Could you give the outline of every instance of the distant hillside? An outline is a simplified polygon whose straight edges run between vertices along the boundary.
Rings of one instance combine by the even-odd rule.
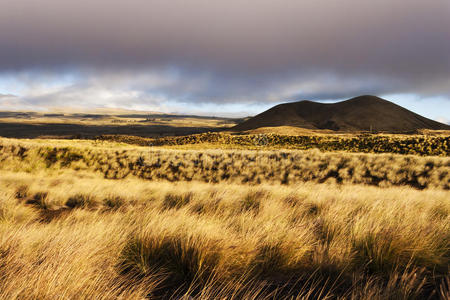
[[[232,130],[239,131],[253,130],[262,127],[292,126],[310,129],[325,129],[337,131],[364,131],[393,132],[413,132],[421,129],[444,130],[449,130],[450,126],[428,119],[384,99],[374,96],[365,95],[353,98],[342,102],[326,104],[314,102],[306,100],[292,103],[287,103],[278,105],[232,128]]]

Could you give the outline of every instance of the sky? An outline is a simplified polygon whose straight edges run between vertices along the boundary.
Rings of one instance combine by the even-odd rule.
[[[90,110],[99,107],[223,116],[250,116],[279,103],[308,99],[324,102],[331,102],[366,94],[381,96],[427,117],[444,122],[450,122],[450,0],[382,0],[372,1],[350,0],[131,0],[124,1],[98,0],[0,0],[0,110],[51,110],[63,108]]]

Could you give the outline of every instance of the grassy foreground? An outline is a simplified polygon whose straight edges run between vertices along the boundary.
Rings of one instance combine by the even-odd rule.
[[[316,151],[206,151],[185,150],[149,149],[105,143],[61,141],[23,141],[2,139],[1,143],[0,174],[0,299],[179,299],[187,295],[199,299],[449,299],[450,221],[449,158],[367,154],[323,153]],[[376,183],[357,179],[368,171],[392,178],[391,169],[407,178],[420,173],[427,186],[414,186],[406,181],[384,180]],[[229,165],[230,178],[219,179],[220,166]],[[343,162],[343,166],[324,181],[316,180]],[[289,170],[294,176],[284,183],[282,170]],[[253,173],[262,180],[242,180]],[[174,168],[180,162],[186,164],[185,171]],[[193,178],[175,177],[190,171]],[[343,177],[347,170],[353,167],[351,177]],[[320,172],[316,171],[326,161],[328,166]],[[212,170],[216,162],[220,162],[217,170]],[[121,176],[109,176],[111,170]],[[273,180],[265,176],[273,172]],[[150,178],[141,174],[153,174]]]

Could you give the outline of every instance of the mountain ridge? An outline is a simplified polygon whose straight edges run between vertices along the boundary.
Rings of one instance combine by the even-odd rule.
[[[368,95],[363,95],[335,103],[321,103],[308,100],[279,104],[233,127],[232,130],[239,131],[244,131],[256,129],[262,127],[267,127],[290,126],[308,129],[324,129],[347,132],[356,131],[399,132],[414,132],[420,129],[445,130],[449,130],[450,126],[424,117],[394,103],[376,96]]]

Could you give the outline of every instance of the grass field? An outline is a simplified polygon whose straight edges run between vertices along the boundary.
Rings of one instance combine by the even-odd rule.
[[[173,149],[161,147],[142,147],[128,146],[100,141],[79,141],[75,143],[71,141],[43,140],[33,142],[4,139],[0,140],[2,168],[15,171],[27,171],[32,172],[43,170],[50,172],[59,172],[62,168],[101,174],[104,178],[120,179],[132,176],[149,180],[163,180],[172,182],[183,181],[199,181],[209,183],[225,182],[230,183],[257,184],[265,183],[289,185],[305,182],[313,182],[318,183],[331,182],[343,184],[365,184],[383,187],[407,185],[419,189],[433,187],[450,190],[450,157],[383,154],[321,152],[315,148],[307,151],[291,150],[261,150],[211,149],[207,150],[191,149]]]
[[[142,299],[146,298],[178,299],[187,295],[199,299],[449,299],[450,217],[450,158],[446,156],[416,156],[412,155],[328,152],[314,150],[215,149],[205,150],[174,147],[147,147],[104,141],[42,140],[0,140],[0,299]]]

